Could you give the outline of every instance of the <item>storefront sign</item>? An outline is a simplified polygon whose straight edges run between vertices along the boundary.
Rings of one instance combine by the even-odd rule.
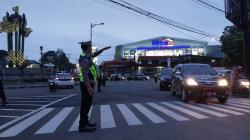
[[[174,41],[170,39],[165,39],[163,40],[153,40],[152,43],[153,46],[166,46],[170,47],[175,45]]]

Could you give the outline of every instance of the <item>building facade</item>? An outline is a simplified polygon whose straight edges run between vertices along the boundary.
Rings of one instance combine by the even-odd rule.
[[[148,75],[152,75],[155,73],[160,73],[161,69],[170,66],[168,67],[175,66],[172,64],[179,62],[180,59],[186,59],[185,55],[186,56],[197,56],[199,58],[204,57],[209,59],[215,53],[220,53],[216,55],[221,55],[220,46],[211,46],[213,47],[208,46],[208,42],[192,40],[180,38],[161,36],[163,37],[159,37],[140,41],[122,45],[116,46],[115,59],[117,61],[131,61],[137,63],[137,73],[143,73]],[[214,48],[217,48],[214,53]],[[190,57],[193,58],[195,57]]]

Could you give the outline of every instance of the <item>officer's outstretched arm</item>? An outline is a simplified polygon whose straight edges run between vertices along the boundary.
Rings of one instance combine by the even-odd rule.
[[[100,50],[99,50],[92,54],[92,58],[93,58],[99,55],[104,51],[110,49],[112,47],[108,46],[110,47],[106,47]]]

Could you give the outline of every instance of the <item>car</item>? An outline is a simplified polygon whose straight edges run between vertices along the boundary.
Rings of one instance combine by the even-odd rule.
[[[126,80],[126,78],[120,74],[111,74],[110,79],[113,81],[119,81]]]
[[[56,87],[61,87],[74,88],[74,78],[70,73],[62,72],[60,73],[56,73],[55,76],[54,81],[56,85]]]
[[[230,77],[232,76],[230,76],[232,72],[232,70],[222,70],[217,73],[221,76],[222,76],[229,81],[230,81]]]
[[[150,77],[143,74],[136,74],[135,79],[136,80],[150,80]]]
[[[167,69],[162,69],[160,75],[160,90],[170,90],[171,88],[171,78],[173,71],[173,69],[171,68],[165,68]]]
[[[174,69],[172,77],[172,82],[171,91],[172,95],[180,95],[182,100],[182,101],[187,103],[193,98],[198,98],[205,99],[208,97],[217,97],[220,103],[226,103],[229,95],[229,85],[227,80],[221,76],[219,76],[215,70],[209,65],[205,64],[178,64]]]

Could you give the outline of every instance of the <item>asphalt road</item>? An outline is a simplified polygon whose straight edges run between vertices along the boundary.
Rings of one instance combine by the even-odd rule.
[[[78,140],[129,140],[164,140],[168,139],[173,140],[194,140],[198,139],[207,140],[233,140],[237,139],[242,140],[249,140],[250,136],[250,99],[231,97],[227,104],[221,106],[216,99],[210,99],[206,102],[192,103],[186,104],[182,103],[178,97],[173,97],[166,91],[159,91],[159,85],[149,81],[127,81],[123,82],[119,81],[117,82],[108,82],[106,87],[103,88],[103,92],[95,92],[94,103],[90,115],[91,120],[98,123],[97,131],[93,133],[79,133],[77,130],[77,125],[79,114],[80,95],[79,86],[72,89],[60,89],[55,93],[49,93],[47,88],[38,88],[10,89],[6,90],[9,104],[5,106],[0,106],[0,139],[9,140],[17,140],[21,139],[30,140],[42,140],[46,139],[51,140],[56,139],[67,140],[71,139]]]

